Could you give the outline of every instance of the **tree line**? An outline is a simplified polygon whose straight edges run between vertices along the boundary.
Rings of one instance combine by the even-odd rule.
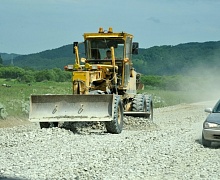
[[[145,86],[145,88],[150,89],[159,89],[176,91],[183,90],[198,90],[202,88],[200,87],[209,87],[206,82],[214,84],[211,86],[215,89],[216,82],[216,78],[205,77],[201,76],[190,76],[178,75],[168,76],[148,75],[142,75],[141,77],[141,81]],[[3,78],[8,80],[12,79],[16,79],[18,82],[27,83],[47,81],[64,82],[70,82],[71,80],[72,73],[71,72],[62,70],[58,68],[40,70],[36,70],[29,68],[22,68],[14,66],[6,66],[0,65],[0,78]]]
[[[36,70],[29,68],[22,68],[15,66],[6,66],[0,65],[0,78],[9,79],[15,79],[20,82],[30,83],[33,82],[52,81],[59,82],[70,81],[72,76],[71,72],[69,72],[62,70],[58,68],[48,69],[40,70]]]

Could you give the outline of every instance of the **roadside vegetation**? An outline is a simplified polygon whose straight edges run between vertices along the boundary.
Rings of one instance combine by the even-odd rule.
[[[13,79],[15,79],[19,82],[27,83],[36,82],[48,81],[63,82],[70,81],[71,79],[71,73],[60,69],[58,68],[49,69],[39,70],[35,70],[31,68],[22,68],[15,66],[6,66],[0,65],[0,78],[3,78],[8,80]]]
[[[0,117],[0,119],[6,117],[6,116],[10,116],[22,118],[27,118],[28,116],[29,107],[30,95],[33,94],[71,94],[71,92],[72,88],[70,80],[69,82],[61,82],[45,81],[39,82],[25,83],[17,81],[17,79],[0,79],[1,86],[0,87],[0,108],[3,107],[1,115],[4,117]]]
[[[56,68],[48,70],[39,70],[25,69],[13,66],[2,66],[0,69],[0,110],[2,107],[1,113],[4,117],[9,116],[22,118],[26,118],[28,117],[30,94],[72,94],[71,72],[66,72]],[[169,106],[178,104],[183,103],[192,103],[194,102],[211,100],[216,97],[211,93],[210,86],[212,90],[214,89],[218,89],[215,79],[207,77],[206,78],[202,77],[182,76],[152,76],[142,75],[141,81],[144,85],[144,89],[139,91],[138,93],[144,93],[151,94],[153,98],[153,104],[155,108]]]

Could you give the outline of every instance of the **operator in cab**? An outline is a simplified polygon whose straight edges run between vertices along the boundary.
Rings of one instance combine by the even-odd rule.
[[[106,52],[106,56],[105,59],[111,59],[111,50],[107,50]]]

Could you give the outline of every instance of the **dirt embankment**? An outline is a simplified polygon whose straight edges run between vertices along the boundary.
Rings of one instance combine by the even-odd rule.
[[[8,117],[5,119],[0,119],[0,128],[5,128],[17,126],[29,124],[32,122],[29,122],[27,118],[23,118],[22,120],[22,118]]]

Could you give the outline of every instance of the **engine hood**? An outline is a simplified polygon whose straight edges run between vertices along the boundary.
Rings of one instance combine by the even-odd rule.
[[[220,113],[213,113],[209,114],[207,118],[206,117],[206,122],[208,122],[220,124]]]

